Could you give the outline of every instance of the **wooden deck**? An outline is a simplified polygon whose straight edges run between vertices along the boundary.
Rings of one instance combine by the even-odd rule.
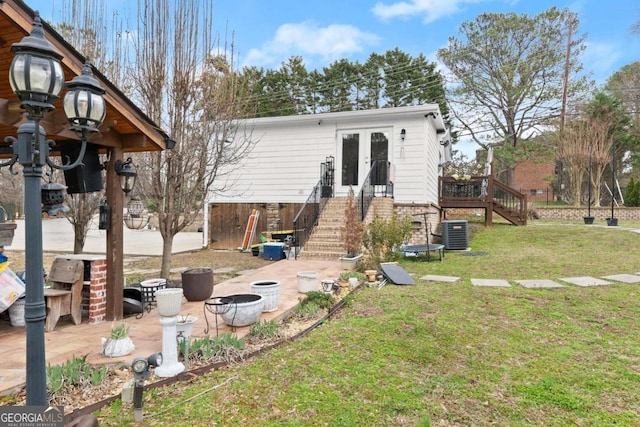
[[[487,176],[473,176],[467,179],[457,179],[449,176],[439,178],[439,206],[444,209],[469,208],[485,210],[485,225],[490,226],[493,221],[493,212],[515,225],[526,225],[527,219],[527,202],[526,195],[519,192],[494,179],[492,175]]]

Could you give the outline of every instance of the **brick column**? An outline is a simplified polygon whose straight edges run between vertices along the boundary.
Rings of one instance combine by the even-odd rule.
[[[106,316],[106,299],[107,277],[107,263],[106,259],[95,259],[89,261],[91,266],[90,271],[89,302],[89,323],[92,324],[103,322]]]

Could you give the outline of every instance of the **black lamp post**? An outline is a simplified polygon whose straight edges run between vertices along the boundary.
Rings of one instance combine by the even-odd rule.
[[[13,154],[9,161],[1,163],[0,167],[9,166],[11,173],[16,162],[23,166],[24,183],[26,282],[25,321],[26,325],[26,405],[43,406],[48,405],[46,382],[46,366],[44,328],[46,315],[43,284],[42,233],[40,183],[42,176],[42,168],[46,165],[53,168],[67,170],[80,165],[85,152],[87,132],[95,131],[100,122],[95,119],[94,105],[104,104],[103,100],[92,101],[91,107],[82,106],[83,95],[75,96],[78,114],[69,118],[74,129],[82,134],[82,146],[78,159],[61,166],[54,164],[49,157],[50,143],[45,138],[45,131],[38,125],[45,114],[54,109],[53,103],[59,98],[64,82],[64,75],[60,61],[62,57],[45,38],[40,16],[36,11],[31,34],[13,45],[11,50],[15,55],[10,68],[10,83],[13,91],[20,99],[20,105],[27,111],[29,121],[18,128],[17,137],[6,137],[5,141],[11,143]],[[95,80],[87,85],[77,77],[68,84],[69,92],[90,92],[101,98],[103,93]]]
[[[592,147],[590,144],[589,149],[589,156],[588,179],[588,201],[587,199],[588,206],[588,210],[587,215],[583,218],[585,224],[593,224],[594,218],[591,214],[591,209],[590,211],[592,200],[591,202],[592,194]]]
[[[618,226],[618,219],[614,217],[615,190],[616,186],[615,173],[615,153],[616,149],[615,144],[615,139],[613,139],[612,144],[612,149],[611,172],[612,177],[611,186],[611,217],[607,219],[607,224],[610,226]]]

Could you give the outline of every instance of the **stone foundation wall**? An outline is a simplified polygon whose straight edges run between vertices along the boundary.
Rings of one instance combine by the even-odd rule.
[[[585,216],[587,216],[587,209],[583,207],[579,208],[563,207],[536,207],[535,212],[540,219],[563,219],[580,220]],[[614,217],[620,220],[640,220],[640,208],[634,207],[616,207],[614,210]],[[591,208],[591,216],[595,217],[595,220],[604,220],[607,218],[611,217],[611,207],[601,207],[599,208]]]

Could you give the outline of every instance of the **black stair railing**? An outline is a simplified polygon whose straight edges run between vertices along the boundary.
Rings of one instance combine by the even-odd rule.
[[[387,161],[374,161],[371,168],[362,185],[356,199],[356,203],[358,207],[361,220],[365,218],[370,205],[373,198],[377,196],[388,197],[393,197],[393,183],[391,179],[391,163]]]
[[[293,221],[294,239],[293,244],[296,260],[300,250],[308,240],[328,199],[334,196],[335,170],[335,160],[333,156],[328,156],[325,162],[321,163],[321,178],[312,190],[306,201],[296,215]]]

